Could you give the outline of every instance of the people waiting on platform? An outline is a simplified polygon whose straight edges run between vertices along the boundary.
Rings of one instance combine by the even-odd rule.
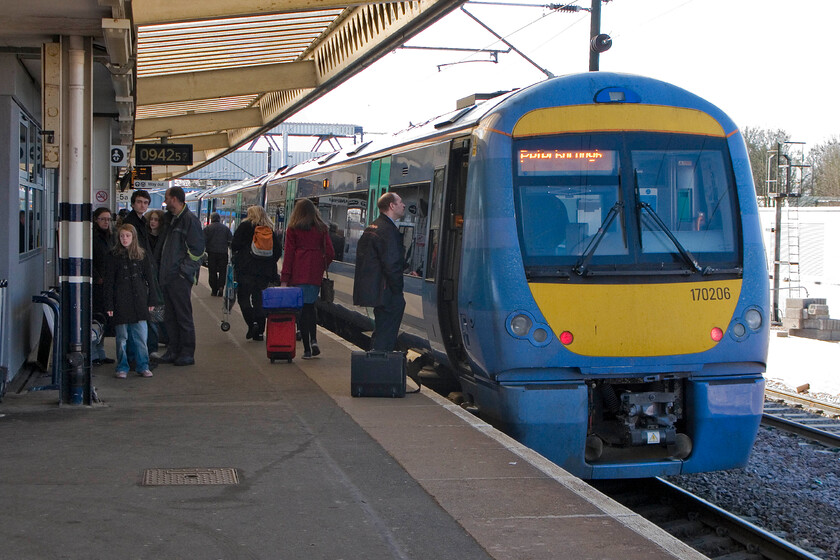
[[[269,283],[277,279],[277,263],[281,254],[280,240],[271,221],[262,206],[252,206],[247,209],[247,217],[237,228],[233,235],[231,245],[237,283],[237,298],[248,330],[245,338],[259,341],[264,339],[266,316],[262,303],[262,291],[268,287]],[[271,248],[255,249],[255,232],[264,235],[267,244],[270,237]]]
[[[184,190],[178,186],[167,189],[164,199],[170,219],[161,252],[158,274],[159,282],[164,297],[165,311],[164,321],[169,339],[167,350],[163,355],[153,354],[151,358],[159,363],[172,363],[177,366],[186,366],[195,364],[195,352],[196,340],[191,299],[191,290],[197,279],[205,247],[204,237],[199,219],[190,210],[186,204]]]
[[[219,213],[213,212],[210,217],[210,223],[204,229],[204,234],[208,258],[209,284],[212,296],[221,297],[223,292],[228,261],[228,251],[233,235],[229,228],[221,223],[221,217]]]
[[[114,363],[115,359],[107,357],[104,345],[106,334],[113,337],[106,312],[104,284],[109,255],[113,247],[112,213],[106,206],[95,209],[93,216],[92,257],[92,318],[100,322],[103,327],[103,334],[97,343],[91,346],[91,363],[95,366]]]
[[[324,273],[335,257],[335,253],[327,225],[322,219],[313,202],[308,199],[301,199],[296,204],[290,216],[285,238],[284,256],[280,279],[282,286],[299,286],[303,292],[303,306],[300,317],[300,328],[301,338],[304,348],[303,359],[309,359],[320,355],[320,350],[316,339],[317,317],[315,307]]]
[[[114,322],[117,349],[116,378],[126,378],[130,368],[127,348],[130,343],[136,371],[143,377],[152,377],[152,372],[149,367],[149,356],[147,347],[148,325],[149,313],[157,303],[157,297],[153,288],[155,282],[154,271],[149,253],[140,247],[136,230],[132,224],[123,224],[117,231],[118,242],[109,256],[104,283],[106,315]]]
[[[150,249],[150,257],[155,270],[156,278],[160,263],[160,256],[166,231],[164,212],[158,209],[148,211],[145,216],[146,222],[146,234]],[[160,344],[166,344],[168,340],[164,322],[157,322],[154,316],[151,316],[148,326],[149,334],[147,343],[150,354],[158,352]],[[163,304],[163,295],[158,284],[156,283],[160,303]],[[150,365],[154,370],[154,362]]]
[[[148,240],[146,215],[151,199],[149,194],[146,190],[140,189],[132,191],[131,200],[131,211],[127,214],[123,220],[123,224],[132,224],[137,232],[138,242],[144,251],[150,251],[150,245]]]
[[[374,307],[374,329],[371,339],[372,350],[384,352],[394,351],[397,345],[399,330],[406,303],[403,292],[403,269],[404,263],[402,237],[395,222],[405,215],[405,205],[400,196],[392,192],[387,192],[379,198],[377,206],[380,213],[373,223],[366,228],[357,245],[356,265],[354,281],[353,298],[354,305],[370,307]]]

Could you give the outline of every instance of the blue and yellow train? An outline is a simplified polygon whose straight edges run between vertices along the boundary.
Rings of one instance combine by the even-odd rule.
[[[353,307],[351,299],[356,244],[365,226],[375,218],[375,201],[386,190],[396,191],[408,207],[400,226],[404,238],[407,306],[400,340],[438,373],[435,382],[456,381],[462,398],[485,419],[574,474],[591,479],[660,476],[731,468],[745,465],[760,424],[769,329],[767,272],[749,161],[742,134],[723,112],[693,94],[651,78],[600,72],[562,77],[479,101],[465,100],[456,111],[376,142],[367,142],[204,195],[198,202],[201,215],[216,210],[234,228],[249,204],[263,204],[280,228],[296,198],[313,198],[330,226],[338,260],[330,269],[336,285],[336,302],[320,307],[320,320],[349,337],[371,327],[370,311]]]

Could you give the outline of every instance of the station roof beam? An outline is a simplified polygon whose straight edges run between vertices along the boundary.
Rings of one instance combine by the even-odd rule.
[[[154,142],[164,137],[171,143],[193,143],[195,165],[188,172],[259,137],[462,4],[464,0],[423,0],[381,3],[322,0],[205,0],[184,4],[167,0],[133,0],[132,16],[137,38],[135,142]],[[185,173],[181,168],[154,167],[154,179],[169,179]]]

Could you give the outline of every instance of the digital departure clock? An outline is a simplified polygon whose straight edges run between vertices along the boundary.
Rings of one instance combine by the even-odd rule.
[[[170,144],[135,144],[135,165],[193,165],[193,148],[192,144]]]

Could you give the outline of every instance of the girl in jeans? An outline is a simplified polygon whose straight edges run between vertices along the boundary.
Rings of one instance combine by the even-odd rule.
[[[117,234],[118,242],[110,255],[104,284],[106,309],[107,315],[112,318],[115,326],[117,353],[116,378],[126,378],[129,370],[129,364],[126,349],[127,344],[131,344],[138,374],[144,377],[152,377],[147,346],[149,312],[156,303],[156,293],[152,288],[154,280],[150,256],[139,246],[136,229],[131,224],[124,224],[119,227]]]

